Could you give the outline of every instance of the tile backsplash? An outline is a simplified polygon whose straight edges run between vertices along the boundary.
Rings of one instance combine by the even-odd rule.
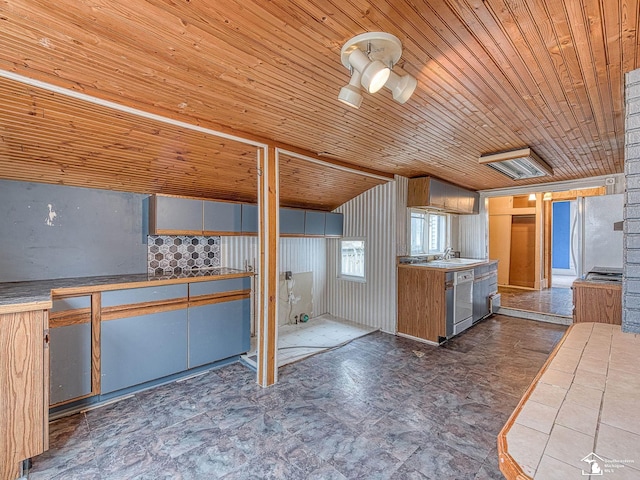
[[[199,268],[220,267],[220,237],[188,236],[148,236],[148,273],[157,275],[170,274],[174,273],[179,274],[186,270],[190,270]]]

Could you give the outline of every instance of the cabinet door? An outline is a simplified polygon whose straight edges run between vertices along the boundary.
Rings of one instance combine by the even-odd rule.
[[[459,211],[459,198],[461,190],[460,187],[454,186],[456,185],[446,184],[445,209],[450,212],[454,213]]]
[[[250,348],[250,299],[232,301],[212,304],[189,308],[189,368],[191,368],[234,356],[247,352]]]
[[[257,205],[242,204],[241,211],[241,229],[242,233],[258,233],[258,209]]]
[[[165,300],[169,300],[182,298],[186,299],[188,296],[188,288],[187,284],[176,284],[174,285],[162,285],[151,287],[106,291],[102,293],[102,308],[107,307],[160,301]]]
[[[150,228],[151,234],[173,233],[198,234],[202,234],[203,228],[203,200],[168,197],[158,195],[153,197],[151,210]]]
[[[325,236],[334,236],[339,237],[343,236],[343,213],[326,213],[325,222]]]
[[[445,208],[446,204],[446,200],[448,193],[447,184],[442,182],[431,178],[429,186],[429,206],[440,208]]]
[[[281,208],[279,213],[280,227],[280,234],[287,235],[303,235],[305,231],[305,211],[303,210],[285,208]]]
[[[105,321],[101,324],[101,393],[105,394],[183,371],[187,368],[187,309],[177,310]]]
[[[204,201],[203,208],[203,229],[206,234],[218,234],[241,233],[241,213],[242,205],[238,203],[208,201]]]
[[[239,278],[225,279],[209,281],[194,282],[189,284],[189,297],[191,298],[218,293],[235,291],[240,290],[247,290],[251,288],[251,278],[248,276]]]
[[[48,345],[45,340],[45,332],[48,327],[47,318],[47,311],[35,311],[0,314],[0,416],[0,479],[14,479],[20,477],[19,462],[38,455],[48,448]]]
[[[321,212],[305,211],[305,224],[304,231],[305,235],[318,235],[323,236],[325,233],[325,224],[326,212]]]
[[[54,405],[91,394],[92,390],[92,351],[91,300],[91,296],[83,296],[54,300],[50,316],[50,405]]]

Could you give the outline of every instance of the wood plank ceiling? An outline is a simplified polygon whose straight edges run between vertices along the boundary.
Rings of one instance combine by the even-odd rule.
[[[433,175],[476,190],[623,172],[624,125],[623,74],[638,67],[639,0],[375,0],[244,0],[240,1],[120,0],[13,0],[0,3],[0,69],[178,120],[295,149],[357,167],[406,176]],[[0,177],[152,193],[159,192],[241,200],[255,199],[255,148],[122,114],[4,79],[0,81]],[[340,63],[340,49],[346,40],[365,31],[386,31],[399,37],[405,50],[395,71],[413,74],[418,80],[418,89],[405,105],[396,104],[387,90],[365,97],[360,110],[352,109],[337,101],[338,90],[348,82],[348,72]],[[282,204],[330,209],[381,181],[352,175],[285,157],[282,163]],[[530,146],[555,169],[553,178],[515,182],[476,162],[480,154]]]

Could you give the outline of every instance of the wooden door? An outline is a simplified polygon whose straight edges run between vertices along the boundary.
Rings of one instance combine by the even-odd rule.
[[[509,273],[509,280],[511,285],[535,288],[535,269],[536,219],[535,215],[513,215],[511,226],[511,243]]]
[[[512,215],[489,215],[489,258],[498,260],[498,284],[503,285],[510,285],[510,273],[511,241],[511,231]]]

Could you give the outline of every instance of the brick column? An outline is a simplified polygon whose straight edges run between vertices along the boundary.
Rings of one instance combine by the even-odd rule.
[[[624,248],[623,310],[622,327],[624,332],[640,333],[640,68],[627,73],[625,77],[626,89],[625,101],[626,105],[625,124],[625,173],[626,187],[625,192],[624,235]]]

